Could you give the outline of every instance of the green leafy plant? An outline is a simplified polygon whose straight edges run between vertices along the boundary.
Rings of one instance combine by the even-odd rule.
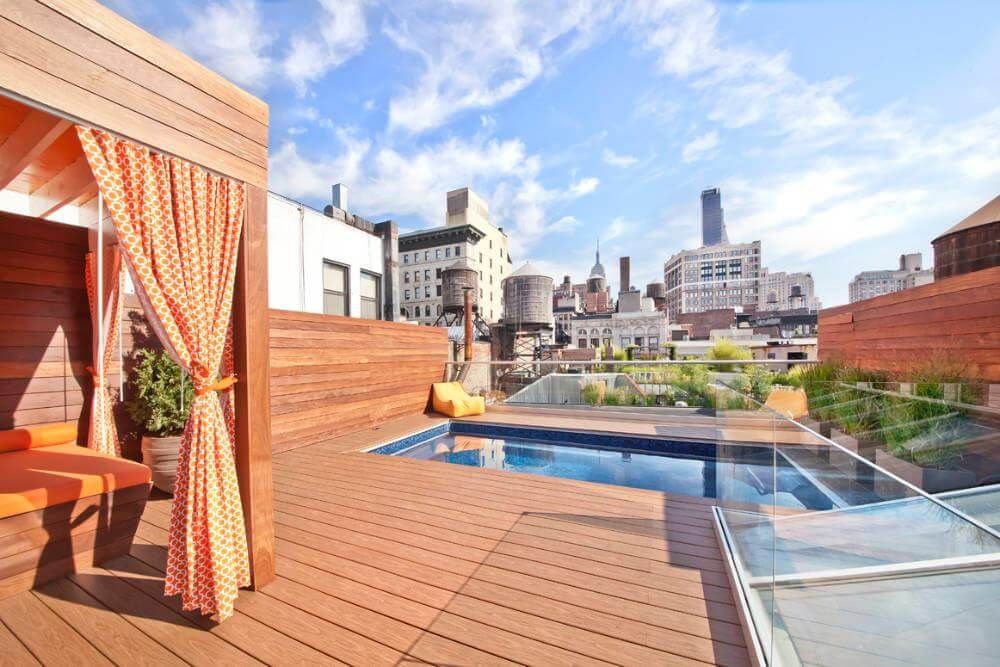
[[[133,397],[125,403],[126,410],[134,422],[154,437],[166,437],[180,435],[183,431],[194,395],[193,385],[166,352],[140,348],[135,354],[136,362],[132,377]]]
[[[752,352],[747,348],[739,345],[728,339],[719,339],[706,353],[706,358],[714,360],[747,360],[752,358]],[[720,364],[715,366],[715,370],[722,371],[732,371],[735,365],[729,364]]]
[[[621,389],[614,389],[607,392],[604,398],[604,403],[609,406],[617,406],[626,404],[626,393]]]
[[[602,404],[605,398],[606,388],[604,382],[596,381],[585,385],[582,390],[582,396],[584,401],[588,404],[594,406]]]

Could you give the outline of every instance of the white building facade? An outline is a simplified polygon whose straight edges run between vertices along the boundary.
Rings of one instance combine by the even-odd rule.
[[[666,297],[665,306],[669,319],[673,320],[680,314],[727,308],[741,308],[748,305],[756,306],[760,295],[761,257],[761,241],[749,243],[719,244],[676,253],[664,264],[664,280],[666,287]]]
[[[898,270],[887,270],[865,271],[858,274],[849,284],[849,299],[851,303],[899,291],[924,284],[932,283],[934,277],[933,268],[922,269],[922,253],[917,253],[900,255]]]
[[[268,192],[268,236],[269,304],[271,308],[377,319],[397,319],[398,307],[394,305],[393,260],[395,253],[395,224],[390,221],[375,225],[334,206],[327,207],[329,215],[277,194]]]
[[[639,297],[639,292],[635,292],[637,309],[631,309],[621,312],[588,315],[580,314],[573,316],[570,321],[570,330],[572,334],[572,344],[581,349],[611,345],[618,349],[624,349],[634,345],[644,350],[657,351],[662,344],[669,341],[668,320],[666,313],[656,310],[652,299],[647,297]]]
[[[821,306],[820,301],[816,298],[814,282],[810,273],[804,272],[770,272],[765,267],[761,271],[761,278],[757,311],[781,311],[804,308],[817,311]]]
[[[447,193],[446,225],[399,236],[399,255],[400,259],[398,289],[400,304],[409,319],[425,325],[433,325],[443,310],[441,272],[459,259],[466,258],[478,274],[478,292],[476,299],[480,315],[488,322],[496,322],[503,316],[501,281],[512,272],[507,235],[490,221],[488,208],[485,202],[468,187]]]

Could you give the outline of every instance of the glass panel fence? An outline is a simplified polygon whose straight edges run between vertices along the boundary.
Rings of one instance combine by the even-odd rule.
[[[1000,605],[1000,432],[999,387],[927,378],[892,381],[808,363],[723,361],[679,362],[477,362],[451,365],[448,376],[460,379],[470,393],[486,396],[493,414],[515,423],[518,412],[578,416],[580,427],[700,444],[700,462],[664,469],[663,476],[697,476],[702,498],[671,496],[665,513],[684,521],[686,509],[708,501],[713,507],[724,570],[733,581],[735,605],[745,618],[758,660],[768,664],[997,664],[1000,660],[1000,634],[991,630]],[[694,539],[678,532],[677,540]]]

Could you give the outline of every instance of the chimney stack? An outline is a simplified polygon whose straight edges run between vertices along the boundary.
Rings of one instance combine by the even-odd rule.
[[[620,294],[630,290],[630,258],[626,256],[620,258]]]
[[[347,212],[348,210],[348,187],[342,183],[338,183],[332,186],[332,202],[333,206]]]

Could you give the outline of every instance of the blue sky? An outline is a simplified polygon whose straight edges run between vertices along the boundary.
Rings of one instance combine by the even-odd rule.
[[[376,221],[392,216],[406,230],[443,224],[445,191],[469,184],[487,199],[496,220],[510,235],[515,264],[530,258],[555,276],[586,277],[597,237],[607,266],[630,254],[635,285],[662,278],[662,264],[674,251],[699,244],[699,191],[721,186],[730,240],[762,240],[765,264],[772,270],[811,270],[825,306],[847,301],[847,282],[860,270],[892,267],[901,252],[921,251],[930,265],[930,239],[1000,193],[1000,2],[947,2],[631,0],[421,2],[358,0],[234,0],[164,3],[117,0],[111,6],[267,101],[271,109],[271,189],[322,208],[335,181],[350,184],[353,211]]]

